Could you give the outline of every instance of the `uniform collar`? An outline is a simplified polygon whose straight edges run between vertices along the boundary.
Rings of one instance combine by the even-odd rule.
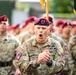
[[[47,41],[41,45],[43,45],[43,47],[48,46],[52,45],[51,44],[50,37],[47,37]],[[35,46],[37,46],[41,44],[36,41],[36,36],[35,39],[33,39],[32,45]]]
[[[2,38],[7,35],[7,32],[2,33],[1,31],[0,34],[0,38]]]

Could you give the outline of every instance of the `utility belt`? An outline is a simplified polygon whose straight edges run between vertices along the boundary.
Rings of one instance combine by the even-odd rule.
[[[2,62],[0,60],[0,67],[2,67],[11,66],[13,61],[11,60],[12,61]]]

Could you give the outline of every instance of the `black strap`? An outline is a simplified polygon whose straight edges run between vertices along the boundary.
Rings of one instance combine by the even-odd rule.
[[[7,62],[1,62],[0,60],[0,67],[2,67],[11,66],[12,64],[12,60]]]

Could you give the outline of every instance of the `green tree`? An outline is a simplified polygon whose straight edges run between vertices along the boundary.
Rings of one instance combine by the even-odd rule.
[[[49,9],[50,7],[51,9],[49,10],[53,10],[50,12],[57,13],[73,13],[73,0],[53,0],[53,3],[52,4],[53,4],[51,8],[50,4],[51,5],[51,0],[50,1]]]

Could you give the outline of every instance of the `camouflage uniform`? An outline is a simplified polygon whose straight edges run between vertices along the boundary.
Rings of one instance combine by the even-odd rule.
[[[26,40],[30,38],[30,37],[34,35],[35,34],[33,34],[28,31],[27,31],[23,33],[22,33],[16,37],[20,38],[19,39],[21,43],[21,44]]]
[[[62,38],[65,43],[64,47],[63,45],[64,53],[65,66],[61,74],[59,75],[72,75],[73,74],[74,66],[74,62],[71,54],[69,50],[68,45],[69,39],[66,39],[62,37]]]
[[[73,35],[70,39],[73,43],[74,44],[69,44],[69,49],[73,57],[74,62],[75,66],[73,75],[76,75],[76,34],[74,37]]]
[[[48,42],[46,42],[42,44],[38,43],[36,40],[36,38],[34,38],[30,39],[23,43],[18,52],[19,53],[21,54],[18,56],[18,53],[15,60],[16,66],[17,69],[18,67],[23,74],[24,75],[55,75],[55,74],[60,72],[62,69],[64,65],[64,60],[62,60],[61,55],[63,52],[63,50],[61,46],[58,42],[53,39],[52,40],[49,36],[47,41]],[[39,64],[36,63],[36,62],[39,54],[45,50],[46,50],[46,49],[50,51],[52,55],[51,54],[52,61],[53,61],[51,66],[47,66],[46,63],[41,62],[43,63]],[[18,58],[20,59],[17,59]]]
[[[50,37],[56,40],[60,43],[63,48],[64,44],[64,41],[62,40],[63,39],[57,36],[53,33],[50,33]]]
[[[14,57],[15,57],[15,51],[18,46],[19,46],[20,42],[18,41],[17,40],[15,37],[7,33],[5,35],[1,36],[0,37],[0,75],[13,75],[14,74],[13,71],[13,65],[12,65]]]

